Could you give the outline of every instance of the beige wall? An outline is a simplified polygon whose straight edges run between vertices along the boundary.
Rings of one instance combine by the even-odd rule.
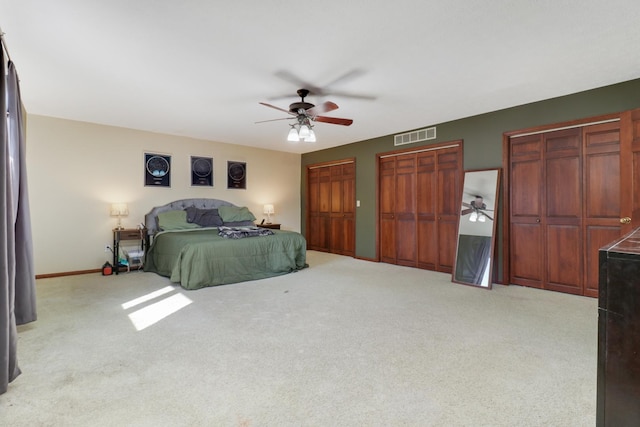
[[[227,200],[237,205],[248,207],[260,221],[263,217],[262,204],[274,203],[276,212],[272,222],[281,223],[283,229],[300,231],[300,155],[288,153],[140,131],[33,115],[29,115],[27,122],[27,162],[36,275],[97,269],[111,256],[103,251],[105,244],[112,244],[112,229],[116,224],[116,219],[109,216],[110,202],[128,202],[129,216],[123,219],[124,227],[133,227],[144,220],[144,216],[152,207],[183,198],[203,197]],[[143,158],[145,152],[170,154],[172,158],[171,188],[144,187]],[[192,155],[214,157],[214,187],[191,187],[190,182],[190,169],[189,160]],[[247,162],[247,190],[227,190],[226,170],[227,160]]]

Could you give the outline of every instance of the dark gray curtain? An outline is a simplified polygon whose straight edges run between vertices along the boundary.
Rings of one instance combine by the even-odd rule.
[[[10,61],[8,65],[8,84],[9,138],[13,143],[15,154],[13,158],[14,164],[18,165],[19,170],[14,172],[13,180],[14,184],[14,200],[17,195],[17,200],[14,206],[15,230],[15,261],[16,265],[15,278],[15,313],[17,326],[37,320],[36,310],[35,273],[33,259],[33,249],[30,212],[28,194],[26,159],[26,146],[24,112],[20,94],[19,82],[14,63]]]
[[[25,138],[22,102],[21,104],[18,80],[13,63],[9,62],[6,68],[4,49],[0,49],[0,111],[7,115],[0,120],[0,288],[0,394],[6,392],[9,384],[21,373],[17,363],[17,329],[16,325],[36,320],[35,297],[35,279],[33,264],[31,231],[26,180]]]

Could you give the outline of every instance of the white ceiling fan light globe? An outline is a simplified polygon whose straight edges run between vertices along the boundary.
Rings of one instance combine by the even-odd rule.
[[[309,136],[305,138],[305,142],[311,143],[316,142],[316,136],[314,131],[312,130],[314,129],[310,129],[309,134]]]
[[[292,127],[289,132],[288,134],[287,141],[292,142],[299,142],[300,139],[298,133],[294,127]]]
[[[310,135],[310,131],[309,127],[305,124],[304,124],[300,126],[299,135],[299,136],[301,139],[305,139],[309,137]]]

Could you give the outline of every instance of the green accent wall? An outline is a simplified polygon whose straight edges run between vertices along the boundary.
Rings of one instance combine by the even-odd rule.
[[[409,144],[398,147],[394,146],[392,134],[333,148],[303,154],[301,161],[302,174],[301,187],[301,231],[306,231],[305,211],[306,191],[306,166],[313,164],[355,157],[356,167],[356,198],[361,204],[356,210],[356,257],[375,259],[376,238],[375,233],[376,218],[375,213],[376,193],[376,154],[407,148],[413,148],[462,139],[464,143],[464,170],[502,168],[502,147],[503,133],[538,126],[564,122],[624,111],[640,107],[640,78],[626,82],[569,95],[438,124],[426,122],[421,128],[437,126],[437,139],[424,143]],[[413,130],[398,129],[397,134]]]

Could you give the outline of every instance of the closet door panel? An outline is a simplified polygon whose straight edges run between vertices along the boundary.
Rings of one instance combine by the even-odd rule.
[[[435,270],[438,260],[438,237],[436,225],[437,186],[436,161],[435,154],[432,152],[418,154],[417,163],[417,194],[418,248],[417,261],[420,268]]]
[[[318,226],[318,232],[317,230],[318,238],[318,244],[316,250],[325,251],[329,251],[330,233],[330,217],[325,215],[320,215],[317,222]]]
[[[545,192],[546,196],[546,217],[573,222],[579,221],[582,215],[582,208],[580,159],[576,157],[565,157],[561,158],[553,158],[547,160],[546,169]]]
[[[308,175],[308,209],[310,213],[319,213],[319,174],[317,169],[310,169]]]
[[[438,169],[438,210],[437,214],[438,232],[438,263],[437,270],[444,272],[452,272],[457,241],[457,230],[459,211],[460,190],[461,186],[457,157],[452,153],[446,153],[439,156]]]
[[[534,160],[532,161],[525,161],[512,164],[511,175],[511,181],[513,190],[510,198],[511,204],[511,208],[510,212],[513,219],[520,218],[535,217],[539,218],[542,216],[541,201],[542,197],[541,190],[542,179],[541,160]]]
[[[512,139],[510,146],[511,167],[510,216],[511,227],[509,260],[510,264],[510,283],[539,288],[543,288],[543,272],[544,268],[543,245],[543,209],[542,190],[543,186],[542,139],[541,135],[533,135]]]
[[[435,270],[438,262],[438,251],[436,223],[433,221],[419,221],[418,226],[418,235],[420,236],[418,242],[418,267],[426,269]]]
[[[511,252],[511,283],[538,288],[543,288],[543,276],[544,258],[540,256],[538,248],[542,247],[543,240],[541,226],[536,223],[524,223],[520,222],[512,224],[511,231],[511,240],[510,244]]]
[[[576,294],[582,294],[582,251],[581,230],[579,226],[565,225],[549,225],[546,230],[546,243],[547,267],[545,288],[562,292]]]
[[[306,228],[306,236],[308,243],[308,247],[311,249],[319,248],[320,241],[319,226],[319,173],[317,169],[308,169],[308,184],[307,182],[308,189],[307,203],[308,211],[308,220]]]
[[[545,184],[544,189],[546,217],[544,221],[545,227],[545,251],[546,257],[545,288],[573,294],[582,294],[583,282],[583,264],[582,219],[583,213],[582,162],[581,154],[582,148],[581,129],[568,129],[543,134],[545,146]]]
[[[416,196],[415,175],[415,155],[409,155],[407,156],[399,156],[396,160],[396,202],[395,207],[396,227],[397,263],[401,265],[416,266],[416,205],[415,200]]]
[[[584,222],[585,285],[585,295],[594,297],[598,296],[599,266],[599,249],[623,235],[620,220],[623,215],[622,208],[621,190],[624,186],[621,177],[620,139],[620,123],[615,122],[589,126],[583,128],[584,150],[584,167],[585,197]]]
[[[331,183],[330,172],[329,168],[319,168],[319,207],[318,212],[322,214],[327,214],[330,212],[331,202]]]
[[[348,217],[343,221],[342,228],[343,237],[342,248],[342,254],[349,256],[355,256],[355,219],[352,217]]]
[[[344,229],[343,228],[344,224],[344,220],[342,218],[338,218],[332,217],[330,220],[330,231],[329,250],[331,253],[342,254]]]
[[[396,263],[396,244],[395,221],[395,202],[396,198],[395,191],[395,158],[382,158],[379,163],[379,217],[379,246],[380,260],[383,262],[392,263]]]

